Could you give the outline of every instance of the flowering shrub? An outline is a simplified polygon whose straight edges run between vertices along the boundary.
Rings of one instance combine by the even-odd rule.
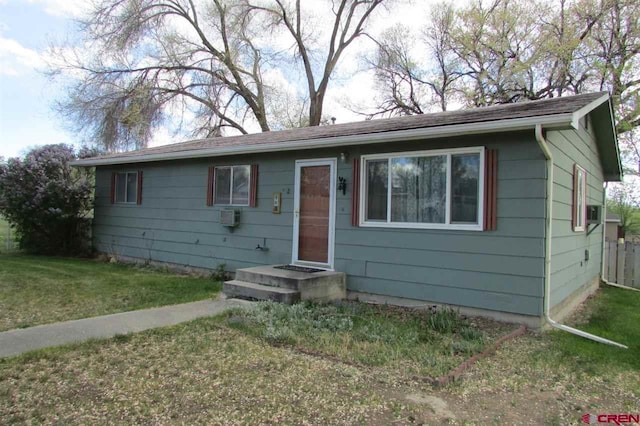
[[[87,254],[90,247],[89,240],[90,226],[89,217],[92,213],[93,201],[92,193],[93,179],[93,171],[85,168],[74,168],[69,164],[78,157],[71,146],[62,144],[41,146],[32,150],[23,158],[10,158],[0,166],[0,212],[15,229],[20,248],[31,253],[63,255],[76,255]],[[84,149],[79,155],[89,156],[94,153]]]

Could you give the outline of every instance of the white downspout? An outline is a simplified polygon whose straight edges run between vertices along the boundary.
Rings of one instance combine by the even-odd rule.
[[[544,292],[544,316],[546,321],[553,327],[594,341],[627,349],[628,347],[619,343],[564,325],[555,321],[550,317],[551,273],[552,236],[553,208],[553,190],[554,186],[553,175],[553,170],[554,166],[552,154],[543,135],[542,125],[539,124],[535,126],[535,137],[541,149],[547,160],[547,188],[546,211],[545,254],[545,266],[544,277],[545,281]]]
[[[609,182],[605,182],[603,193],[603,225],[604,227],[602,235],[602,243],[601,276],[601,280],[604,284],[615,287],[635,291],[640,291],[640,289],[609,282],[606,278],[605,269],[606,241],[605,243],[606,227],[606,190]]]

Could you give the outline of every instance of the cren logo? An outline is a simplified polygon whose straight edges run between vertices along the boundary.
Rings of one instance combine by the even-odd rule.
[[[594,415],[587,413],[581,417],[582,422],[586,424],[595,424],[597,421],[597,417]]]
[[[586,413],[581,418],[582,422],[586,424],[594,424],[598,423],[605,424],[614,424],[619,425],[633,423],[640,424],[640,414],[601,414],[597,416],[592,414]]]

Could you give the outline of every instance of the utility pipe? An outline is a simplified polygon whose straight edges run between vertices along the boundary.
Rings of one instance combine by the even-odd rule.
[[[609,282],[606,278],[605,271],[605,266],[606,244],[605,238],[606,230],[606,193],[608,182],[605,182],[603,193],[603,217],[604,227],[602,235],[602,248],[601,271],[601,281],[605,284],[614,287],[640,292],[640,289]]]
[[[546,209],[545,256],[545,271],[544,302],[544,319],[553,327],[590,340],[626,349],[629,348],[622,344],[558,323],[550,317],[551,275],[551,263],[553,208],[553,190],[554,186],[553,177],[553,157],[545,139],[543,133],[542,125],[538,124],[535,127],[535,135],[537,142],[546,158],[547,168],[547,190]]]

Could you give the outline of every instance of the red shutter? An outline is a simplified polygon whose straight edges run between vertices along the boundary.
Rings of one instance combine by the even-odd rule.
[[[116,172],[112,172],[111,178],[110,195],[110,203],[113,204],[115,203],[116,182],[116,176],[117,176]]]
[[[209,167],[208,172],[207,190],[206,197],[206,205],[208,206],[212,206],[213,204],[214,190],[215,168],[215,167],[211,166],[213,167]]]
[[[137,172],[137,195],[136,204],[139,204],[138,205],[142,204],[142,195],[143,177],[143,173],[140,169]]]
[[[484,230],[491,231],[497,229],[497,175],[498,171],[497,162],[497,151],[488,149],[485,152],[485,176],[484,199],[484,222],[483,226]]]
[[[352,191],[351,222],[351,226],[359,226],[359,209],[360,201],[359,203],[360,193],[360,158],[353,158],[352,177]]]
[[[577,200],[578,194],[577,188],[578,186],[578,168],[577,164],[574,164],[573,171],[573,185],[572,200],[573,198],[572,207],[572,231],[576,231],[577,221],[577,212],[578,214],[577,208],[578,204]]]
[[[257,205],[258,168],[258,164],[251,164],[250,177],[249,200],[249,207],[256,207]]]

